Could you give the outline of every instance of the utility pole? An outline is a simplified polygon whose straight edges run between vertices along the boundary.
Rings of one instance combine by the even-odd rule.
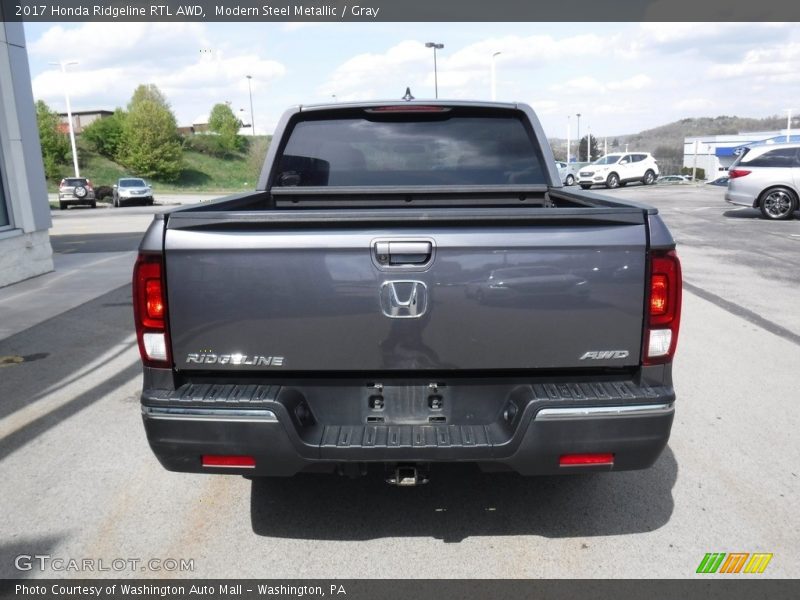
[[[80,176],[79,169],[78,158],[75,139],[74,126],[68,89],[66,66],[77,65],[78,61],[72,61],[68,62],[62,61],[58,62],[51,62],[48,64],[60,66],[62,73],[62,84],[64,88],[70,140],[73,160],[74,172],[76,178]]]
[[[697,158],[698,152],[698,140],[694,140],[694,153],[692,173],[692,181],[695,182],[696,180]]]
[[[578,163],[581,161],[580,150],[581,137],[580,136],[580,121],[581,113],[576,113],[577,121],[577,137],[578,145],[576,153]]]
[[[570,159],[570,122],[570,115],[567,115],[567,130],[566,153],[566,161],[569,165]]]
[[[786,141],[787,143],[791,141],[791,121],[792,109],[790,108],[786,108],[788,109],[785,109],[787,113],[787,130]]]
[[[251,85],[252,75],[246,75],[248,82],[249,98],[250,102],[251,124],[251,135],[255,137],[255,128],[253,106],[252,93],[252,89]]]
[[[587,134],[587,160],[588,162],[592,162],[591,153],[591,129],[589,126]]]

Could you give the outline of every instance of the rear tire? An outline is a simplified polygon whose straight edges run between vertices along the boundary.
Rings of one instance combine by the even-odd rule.
[[[608,177],[605,184],[607,189],[614,189],[618,187],[620,183],[619,180],[619,176],[615,173],[611,173]]]
[[[758,202],[761,213],[764,218],[770,220],[787,220],[792,218],[794,212],[798,207],[798,201],[797,197],[792,190],[784,187],[772,188],[763,192]]]
[[[96,207],[96,201],[92,201],[90,204],[90,208],[95,209]]]
[[[65,202],[59,201],[59,209],[62,210],[67,210],[68,206],[69,205]]]
[[[580,185],[581,189],[585,190],[589,190],[591,188],[591,184],[582,184]]]
[[[651,185],[655,183],[656,179],[655,174],[652,170],[648,170],[645,174],[643,179],[642,181],[644,185]]]

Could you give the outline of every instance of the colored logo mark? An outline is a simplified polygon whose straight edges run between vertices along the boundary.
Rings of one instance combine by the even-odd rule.
[[[774,555],[770,553],[706,553],[704,557],[697,568],[696,572],[705,574],[720,573],[728,574],[749,573],[759,574],[764,572]]]

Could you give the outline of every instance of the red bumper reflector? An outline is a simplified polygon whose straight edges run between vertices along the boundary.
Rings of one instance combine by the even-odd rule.
[[[583,454],[569,454],[561,455],[559,459],[559,466],[587,466],[610,465],[614,465],[614,454],[610,453],[587,453]]]
[[[255,460],[253,456],[230,455],[202,455],[202,467],[225,467],[248,468],[255,468]]]

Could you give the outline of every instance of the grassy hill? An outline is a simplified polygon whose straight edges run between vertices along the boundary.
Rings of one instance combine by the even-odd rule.
[[[230,192],[251,190],[255,188],[269,141],[267,136],[257,136],[246,151],[226,158],[216,157],[193,150],[184,149],[184,167],[177,181],[173,182],[163,182],[156,179],[149,180],[157,191],[166,192]],[[89,178],[95,186],[112,185],[121,177],[136,175],[121,165],[91,150],[79,139],[78,148],[81,175]],[[58,181],[48,181],[49,191],[56,192],[58,185]],[[63,176],[71,176],[71,169],[65,166]]]
[[[786,127],[786,118],[778,116],[762,118],[750,118],[731,116],[717,116],[719,117],[688,118],[634,134],[615,136],[623,147],[626,142],[630,148],[653,152],[660,146],[667,148],[678,148],[682,154],[684,137],[733,134],[742,132],[776,130]]]

